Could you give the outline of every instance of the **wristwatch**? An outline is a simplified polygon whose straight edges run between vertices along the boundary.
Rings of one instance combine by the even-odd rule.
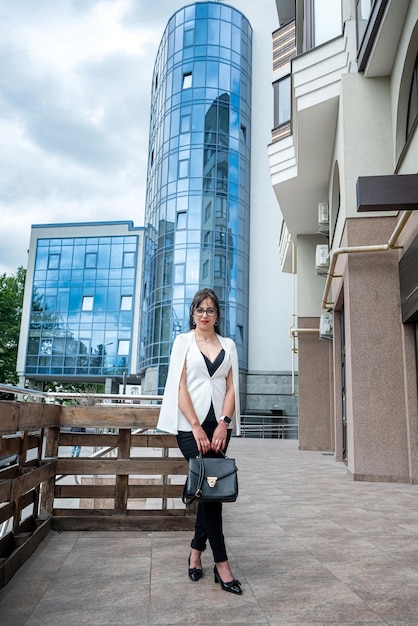
[[[223,421],[228,425],[230,424],[232,420],[227,416],[221,416],[219,420],[219,421]]]

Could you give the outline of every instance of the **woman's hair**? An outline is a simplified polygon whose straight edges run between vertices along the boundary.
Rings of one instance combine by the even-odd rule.
[[[190,313],[189,322],[190,330],[194,329],[195,325],[193,317],[194,310],[201,305],[201,304],[205,299],[210,298],[213,302],[216,309],[217,315],[217,320],[214,328],[216,333],[220,335],[220,307],[219,300],[215,292],[211,289],[207,288],[200,290],[196,293],[190,306]]]

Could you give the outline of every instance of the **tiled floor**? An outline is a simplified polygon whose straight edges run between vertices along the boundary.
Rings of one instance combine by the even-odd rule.
[[[273,625],[389,624],[396,625],[418,624],[418,485],[354,482],[347,477],[346,468],[327,453],[298,451],[296,441],[241,439],[232,439],[228,455],[235,457],[239,468],[240,494],[238,502],[224,506],[224,521],[228,552],[235,576],[242,582],[243,596],[223,592],[213,581],[211,551],[204,553],[204,577],[196,584],[187,578],[187,559],[191,537],[189,533],[93,532],[51,533],[0,594],[0,625],[5,626],[152,625],[258,624]]]

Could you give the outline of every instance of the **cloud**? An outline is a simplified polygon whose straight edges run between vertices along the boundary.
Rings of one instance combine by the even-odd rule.
[[[0,154],[0,273],[13,273],[20,264],[25,266],[31,224],[129,219],[139,226],[143,224],[148,143],[151,74],[162,28],[144,28],[142,20],[125,27],[122,23],[134,2],[127,0],[59,0],[44,0],[35,7],[32,0],[20,0],[5,11],[0,8],[0,132],[2,147]]]
[[[151,84],[154,61],[163,32],[170,17],[188,1],[182,0],[51,0],[10,0],[0,4],[0,273],[14,273],[19,265],[26,265],[31,224],[92,221],[133,220],[136,226],[143,226],[146,182]]]

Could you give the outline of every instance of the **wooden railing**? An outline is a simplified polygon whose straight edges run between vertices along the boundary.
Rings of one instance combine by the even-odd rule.
[[[0,458],[12,458],[12,464],[0,470],[0,587],[4,585],[34,550],[51,528],[63,530],[76,529],[92,530],[96,529],[181,530],[190,529],[194,523],[192,512],[181,503],[181,496],[188,465],[178,453],[175,436],[154,432],[160,406],[139,404],[115,404],[84,406],[64,406],[41,403],[0,401]],[[71,447],[75,445],[82,445],[82,455],[77,458],[71,458]],[[70,427],[86,427],[86,433],[70,432]],[[170,450],[175,448],[176,452],[170,456]]]

